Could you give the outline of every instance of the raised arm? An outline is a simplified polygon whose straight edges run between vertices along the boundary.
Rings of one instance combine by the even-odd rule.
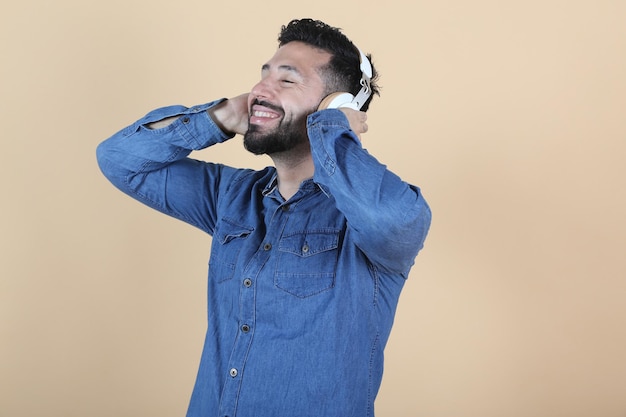
[[[431,212],[419,189],[405,182],[379,162],[362,147],[356,133],[365,132],[366,126],[355,127],[352,131],[349,121],[353,123],[364,123],[364,119],[359,117],[358,112],[350,113],[343,110],[330,109],[317,112],[308,117],[308,130],[315,167],[315,181],[327,189],[330,194],[335,198],[338,209],[346,216],[350,230],[356,234],[359,247],[374,264],[392,272],[407,274],[423,244],[430,226]]]
[[[164,107],[153,111],[100,144],[97,149],[97,160],[104,175],[121,191],[155,209],[212,233],[215,221],[216,201],[220,185],[229,182],[224,180],[235,174],[237,170],[218,164],[202,162],[187,157],[190,153],[227,140],[247,127],[241,108],[245,108],[247,94],[231,100],[220,100],[190,108],[179,106]]]

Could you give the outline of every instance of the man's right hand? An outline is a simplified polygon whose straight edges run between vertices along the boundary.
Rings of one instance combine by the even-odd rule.
[[[248,121],[249,117],[248,108],[248,99],[249,93],[245,93],[238,96],[228,99],[209,109],[208,112],[210,116],[214,121],[225,133],[232,134],[238,134],[242,135],[246,133],[248,129]]]

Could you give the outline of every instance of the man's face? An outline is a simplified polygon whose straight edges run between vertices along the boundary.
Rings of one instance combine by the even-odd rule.
[[[257,154],[271,154],[290,150],[308,141],[306,130],[306,117],[316,110],[323,97],[324,84],[317,70],[329,62],[330,54],[300,42],[291,42],[279,48],[275,55],[262,68],[262,80],[253,87],[249,96],[249,128],[244,137],[244,146],[251,152]]]

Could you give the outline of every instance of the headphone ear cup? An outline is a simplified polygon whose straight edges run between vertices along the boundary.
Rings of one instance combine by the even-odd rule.
[[[342,92],[337,92],[328,95],[323,99],[318,108],[320,110],[331,108],[347,107],[351,107],[350,105],[354,97],[353,95],[348,93]]]

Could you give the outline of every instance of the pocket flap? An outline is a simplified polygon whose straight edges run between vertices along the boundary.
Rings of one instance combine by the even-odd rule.
[[[226,218],[222,218],[222,220],[217,227],[213,237],[215,239],[222,244],[225,244],[236,238],[246,237],[254,231],[254,228],[252,227],[239,224],[231,219]]]
[[[339,235],[339,231],[331,230],[333,231],[309,231],[291,234],[283,237],[279,244],[279,250],[297,255],[303,257],[311,256],[324,251],[333,250],[338,247]]]

